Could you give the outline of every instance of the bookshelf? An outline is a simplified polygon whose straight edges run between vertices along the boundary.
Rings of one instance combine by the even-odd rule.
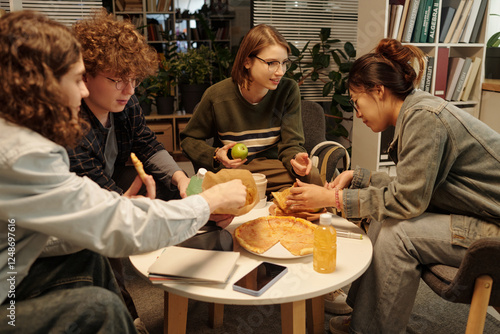
[[[470,85],[467,99],[463,101],[449,101],[475,116],[479,117],[482,89],[482,83],[484,79],[484,65],[487,21],[488,17],[488,0],[482,17],[482,21],[477,32],[477,36],[473,43],[467,42],[463,34],[457,33],[459,41],[440,42],[442,23],[441,16],[444,6],[447,7],[450,1],[463,1],[463,9],[467,6],[468,1],[472,1],[469,6],[469,14],[474,6],[473,2],[482,0],[436,0],[437,9],[434,40],[429,40],[429,29],[427,33],[427,38],[425,43],[420,39],[402,43],[415,45],[425,52],[429,57],[433,57],[434,65],[429,71],[431,77],[428,81],[428,91],[432,94],[440,96],[439,87],[443,85],[441,81],[436,81],[436,76],[441,71],[445,71],[448,79],[447,63],[445,69],[439,64],[445,59],[441,48],[447,49],[449,59],[458,57],[475,59],[477,57],[480,61],[476,76]],[[400,40],[405,40],[404,31],[399,30],[395,33],[391,28],[397,25],[397,19],[391,21],[391,12],[398,12],[390,5],[398,3],[405,3],[404,0],[359,0],[357,54],[361,55],[371,52],[382,38],[395,36]],[[370,170],[386,171],[391,175],[395,175],[395,166],[388,158],[386,154],[387,145],[392,141],[393,128],[380,133],[374,133],[359,119],[355,117],[353,125],[352,138],[352,165],[366,168]],[[467,20],[461,25],[461,29],[466,29]],[[410,0],[409,13],[411,9],[411,2],[417,0]],[[404,7],[398,11],[404,13]],[[403,26],[400,19],[399,27]],[[459,21],[454,26],[459,26]],[[415,16],[415,21],[419,20]],[[460,92],[461,97],[464,92]]]
[[[112,0],[112,9],[115,16],[118,20],[130,20],[146,38],[148,43],[159,53],[165,53],[169,44],[176,44],[179,52],[184,52],[191,48],[197,48],[203,45],[212,48],[212,42],[197,16],[181,10],[189,5],[190,0]],[[176,154],[181,153],[179,134],[190,119],[191,114],[186,114],[183,110],[179,110],[179,87],[175,86],[175,112],[171,115],[158,115],[153,105],[153,112],[146,117],[148,125],[155,133],[158,139],[170,153]],[[206,20],[208,26],[215,36],[214,43],[223,47],[231,48],[231,23],[234,16],[225,11],[214,10]],[[170,36],[168,40],[163,37]]]

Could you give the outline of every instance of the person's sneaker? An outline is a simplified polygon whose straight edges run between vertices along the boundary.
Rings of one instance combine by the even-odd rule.
[[[325,307],[325,311],[329,313],[334,314],[343,315],[352,313],[352,309],[348,304],[347,306],[346,300],[347,296],[341,288],[337,290],[332,292],[325,295],[324,299]]]
[[[329,324],[330,332],[333,334],[342,334],[349,333],[349,327],[351,320],[351,316],[335,316],[330,319]]]
[[[138,333],[141,334],[149,334],[149,333],[145,325],[140,318],[136,318],[134,321],[134,324]]]

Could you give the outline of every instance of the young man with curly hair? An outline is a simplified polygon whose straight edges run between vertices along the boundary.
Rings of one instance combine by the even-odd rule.
[[[184,197],[190,180],[165,149],[157,140],[154,134],[148,127],[137,98],[134,94],[135,87],[146,77],[155,73],[158,67],[157,53],[149,46],[133,24],[127,21],[117,21],[103,9],[93,14],[91,18],[79,21],[74,26],[74,33],[82,45],[82,51],[86,72],[84,79],[90,95],[82,100],[81,117],[90,124],[90,129],[79,146],[68,151],[71,164],[71,170],[82,176],[88,176],[103,188],[123,194],[122,186],[129,186],[131,179],[123,178],[126,163],[133,151],[143,163],[146,172],[154,177],[157,184],[157,198],[166,200],[174,198]]]
[[[128,21],[117,21],[104,9],[94,13],[90,18],[79,21],[74,25],[73,30],[82,47],[82,53],[86,71],[84,81],[89,91],[89,96],[82,99],[81,118],[90,124],[90,128],[79,145],[73,149],[68,149],[72,171],[81,176],[87,176],[104,188],[124,195],[123,187],[128,187],[135,172],[132,168],[125,168],[132,151],[143,162],[145,171],[153,176],[156,182],[156,198],[166,200],[185,197],[189,179],[162,145],[157,140],[152,130],[148,127],[137,98],[134,94],[135,88],[145,77],[155,74],[158,67],[157,52],[149,46],[133,24]],[[109,258],[111,264],[128,308],[133,318],[137,319],[138,315],[133,301],[126,288],[122,260],[118,258]]]

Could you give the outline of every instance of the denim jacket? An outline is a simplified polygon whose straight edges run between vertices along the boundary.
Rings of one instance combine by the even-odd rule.
[[[11,288],[9,278],[15,275],[15,282],[17,286],[28,273],[31,266],[43,250],[54,255],[61,255],[85,248],[110,257],[122,257],[145,252],[176,244],[194,235],[203,224],[208,220],[210,212],[208,203],[199,194],[180,200],[167,202],[145,198],[129,199],[101,188],[87,177],[79,177],[69,171],[69,160],[66,150],[61,146],[28,129],[8,122],[0,117],[0,222],[2,226],[0,233],[0,304],[4,301]],[[8,263],[8,258],[14,256],[14,262]]]
[[[394,138],[389,148],[389,155],[396,165],[396,177],[389,177],[386,173],[369,171],[361,168],[356,168],[351,187],[343,191],[343,206],[347,218],[370,218],[380,221],[388,217],[399,219],[407,219],[419,216],[425,211],[449,214],[454,235],[454,242],[467,247],[473,240],[486,236],[500,235],[500,135],[473,116],[442,99],[421,91],[415,91],[406,98],[400,111],[396,125]]]

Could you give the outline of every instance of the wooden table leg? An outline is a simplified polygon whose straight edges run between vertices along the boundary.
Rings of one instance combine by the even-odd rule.
[[[281,304],[281,317],[282,333],[285,334],[306,334],[306,325],[305,321],[306,309],[306,304],[305,300],[301,300],[303,301],[299,301]]]
[[[217,328],[223,325],[224,309],[224,304],[209,303],[209,310],[210,324],[211,328]]]
[[[307,319],[306,321],[307,325],[308,333],[313,334],[324,334],[324,323],[325,319],[324,312],[324,296],[320,296],[306,300],[306,315]]]
[[[165,291],[164,294],[164,334],[185,334],[186,330],[187,319],[188,303],[188,298],[179,296]]]

